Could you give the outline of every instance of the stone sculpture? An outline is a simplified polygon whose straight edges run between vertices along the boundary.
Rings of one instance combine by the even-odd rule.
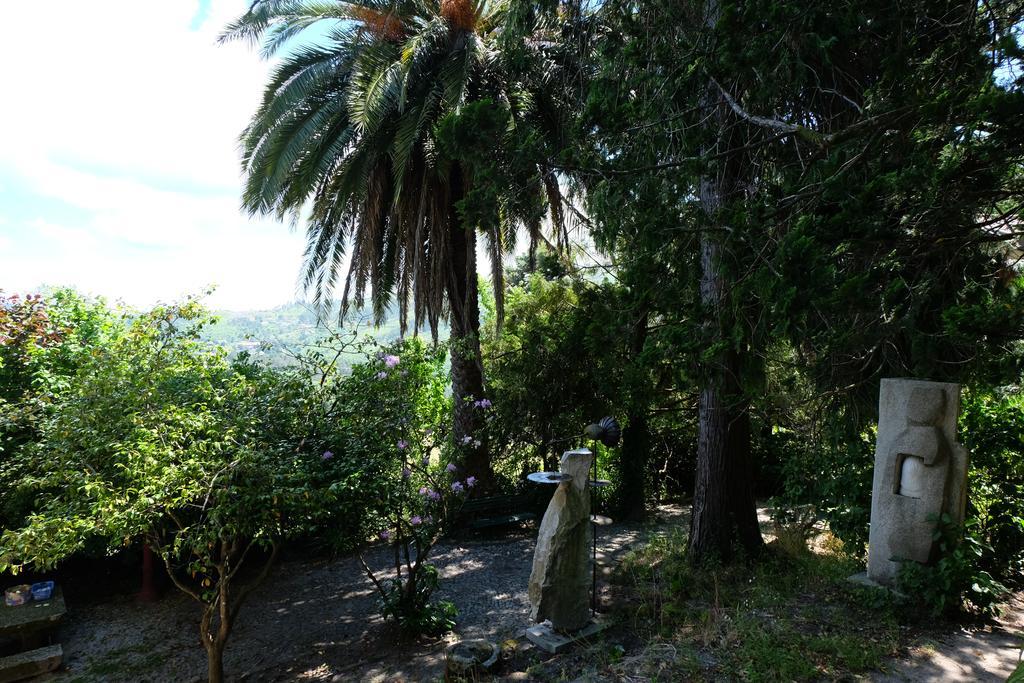
[[[881,383],[877,442],[873,483],[867,579],[879,584],[893,585],[902,561],[928,562],[934,559],[935,546],[933,536],[939,515],[947,514],[955,525],[963,521],[966,496],[967,451],[955,441],[960,389],[959,385],[906,379],[883,379]]]
[[[533,622],[550,621],[553,630],[565,633],[578,631],[588,624],[591,616],[589,605],[592,572],[591,563],[592,528],[590,518],[590,498],[588,482],[593,455],[589,449],[584,448],[565,452],[561,458],[560,471],[571,478],[559,484],[548,506],[540,526],[528,591],[532,608],[531,617]]]

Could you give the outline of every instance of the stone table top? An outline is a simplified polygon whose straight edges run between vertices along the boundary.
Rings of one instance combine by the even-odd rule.
[[[12,607],[0,604],[0,637],[16,636],[49,628],[56,626],[66,613],[66,607],[60,587],[56,586],[50,599],[42,601],[31,601],[23,605]]]

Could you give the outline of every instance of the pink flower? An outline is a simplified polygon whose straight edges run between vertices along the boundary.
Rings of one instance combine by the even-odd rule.
[[[334,455],[330,450],[326,450],[322,455],[322,460],[327,460],[331,459],[335,456]]]
[[[395,355],[386,355],[384,358],[385,365],[389,368],[393,368],[398,365],[400,361],[400,357]]]
[[[456,481],[451,484],[451,488],[454,493],[461,493],[464,491],[464,487],[462,483],[458,481]]]
[[[454,473],[457,471],[457,467],[452,463],[448,463],[446,467],[446,470],[450,473]]]
[[[388,374],[384,371],[381,371],[376,374],[376,378],[379,380],[387,378]]]
[[[461,441],[462,445],[467,445],[473,441],[472,437],[467,435],[463,437]]]
[[[423,521],[421,517],[417,515],[418,516],[414,516],[410,519],[410,523],[412,526],[416,526],[420,525]]]
[[[476,485],[477,479],[475,476],[469,476],[466,480],[466,486],[470,488],[474,487]]]
[[[390,531],[385,530],[381,532],[380,532],[379,536],[382,541],[386,541],[390,540],[391,536],[391,535]]]
[[[411,471],[408,467],[404,467],[402,471],[402,479],[404,480],[408,480],[411,476]]]
[[[402,439],[397,442],[397,448],[400,450],[404,450],[408,448],[408,443],[406,440]]]

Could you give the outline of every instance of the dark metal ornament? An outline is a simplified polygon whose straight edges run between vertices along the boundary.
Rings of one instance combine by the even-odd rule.
[[[599,441],[607,447],[613,447],[617,445],[621,438],[621,430],[619,425],[615,419],[611,416],[602,418],[598,423],[587,426],[584,431],[586,436],[593,440]]]

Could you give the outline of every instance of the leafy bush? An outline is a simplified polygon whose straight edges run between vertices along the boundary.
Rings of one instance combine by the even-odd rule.
[[[813,505],[786,506],[774,500],[768,502],[771,506],[771,515],[776,543],[785,554],[792,556],[802,555],[810,551],[809,543],[817,533],[817,511]]]
[[[614,340],[614,327],[607,325],[598,311],[596,293],[588,292],[585,283],[574,284],[567,280],[549,281],[535,274],[521,287],[512,288],[506,295],[504,324],[501,335],[489,334],[484,340],[483,349],[495,410],[490,429],[499,473],[508,481],[516,481],[535,469],[557,469],[557,457],[563,450],[578,444],[585,426],[613,410],[613,399],[618,371],[615,348],[621,344]]]
[[[1024,397],[1017,386],[997,391],[966,391],[963,396],[960,431],[962,441],[970,452],[968,514],[976,520],[974,532],[982,542],[984,550],[979,560],[980,566],[1002,581],[1018,586],[1024,584]]]
[[[199,635],[208,655],[210,681],[222,680],[222,653],[241,605],[269,570],[284,539],[309,529],[310,522],[337,501],[332,490],[310,486],[310,473],[322,465],[322,457],[297,438],[313,397],[300,376],[240,362],[230,363],[223,352],[199,342],[199,331],[209,318],[195,300],[178,306],[160,307],[134,318],[124,331],[88,353],[69,390],[40,429],[40,463],[27,483],[44,501],[20,529],[7,529],[0,538],[0,570],[51,566],[82,548],[91,538],[104,541],[112,552],[140,538],[157,551],[175,585],[203,606]],[[263,560],[253,580],[240,587],[239,568]]]
[[[77,371],[96,348],[123,331],[123,322],[100,300],[88,300],[69,290],[57,290],[45,296],[37,294],[0,296],[0,493],[0,529],[21,525],[38,500],[33,492],[23,484],[35,461],[35,448],[43,424],[63,397],[72,389]]]
[[[209,655],[211,681],[221,679],[223,650],[242,603],[271,568],[285,539],[322,537],[334,549],[361,547],[372,534],[393,527],[394,501],[409,494],[410,481],[402,476],[413,445],[429,456],[428,434],[453,457],[458,449],[443,441],[451,404],[445,397],[444,351],[411,339],[383,348],[340,332],[287,369],[268,367],[241,353],[235,360],[201,340],[201,331],[212,319],[196,300],[119,318],[104,307],[63,292],[52,299],[4,300],[0,309],[5,343],[0,346],[1,433],[6,447],[0,473],[1,499],[9,504],[14,486],[36,505],[0,534],[0,572],[51,566],[93,544],[114,552],[140,538],[163,558],[174,585],[203,605],[200,638]],[[419,627],[450,623],[450,609],[428,604],[438,578],[426,561],[432,541],[408,532],[408,518],[400,536],[415,541],[413,581],[400,574],[385,598],[391,614]],[[367,360],[345,373],[338,360],[361,352]]]
[[[785,455],[780,456],[782,480],[778,497],[781,504],[791,506],[814,505],[822,519],[827,523],[831,532],[842,541],[847,552],[854,556],[862,556],[868,541],[874,456],[874,432],[865,430],[858,433],[836,424],[816,432],[807,426],[800,426],[792,434],[802,434],[804,438],[787,440]]]
[[[982,614],[993,615],[997,613],[999,604],[1009,593],[1008,589],[980,567],[983,558],[993,550],[982,540],[977,520],[970,520],[962,527],[952,524],[948,515],[944,514],[937,523],[934,537],[938,545],[938,558],[932,566],[909,561],[901,563],[897,579],[897,586],[900,591],[921,600],[935,616],[965,609]]]
[[[620,284],[560,276],[560,270],[549,267],[542,273],[515,276],[521,284],[508,290],[505,301],[505,322],[500,336],[492,324],[483,340],[484,359],[495,410],[488,425],[496,469],[508,487],[536,469],[556,469],[560,452],[581,443],[583,427],[609,414],[617,418],[624,430],[622,449],[597,449],[599,476],[610,476],[616,487],[611,493],[621,500],[625,482],[635,474],[646,480],[642,492],[663,492],[671,484],[679,492],[680,484],[692,482],[695,445],[695,417],[684,408],[687,397],[678,390],[680,378],[670,345],[645,341],[650,321],[631,310],[633,294]]]

